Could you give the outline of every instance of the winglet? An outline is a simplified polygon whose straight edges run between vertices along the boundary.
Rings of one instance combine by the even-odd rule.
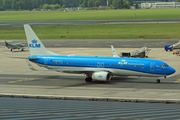
[[[113,46],[111,45],[113,56],[114,57],[119,57],[119,56],[116,52]]]
[[[57,54],[47,50],[42,43],[38,37],[32,29],[28,24],[24,24],[24,27],[27,40],[30,52],[31,55],[57,55]]]

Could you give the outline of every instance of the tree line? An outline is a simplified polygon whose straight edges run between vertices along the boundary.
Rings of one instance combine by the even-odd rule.
[[[71,7],[78,7],[76,6],[83,7],[92,7],[107,6],[107,0],[0,0],[0,10],[6,10],[10,9],[17,10],[30,10],[40,8],[38,9],[43,9],[44,4],[45,5],[51,8]],[[112,6],[117,9],[128,8],[132,5],[133,0],[108,0],[108,5],[109,7]]]

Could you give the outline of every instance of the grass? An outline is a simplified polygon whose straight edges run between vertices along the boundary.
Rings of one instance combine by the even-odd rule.
[[[62,25],[42,26],[34,26],[32,27],[35,32],[39,37],[41,39],[62,39],[59,37],[64,36],[66,36],[65,40],[66,39],[140,39],[139,36],[146,36],[142,39],[180,39],[179,33],[180,31],[180,23],[167,23],[169,24],[163,23],[158,23],[160,24],[155,23],[151,23],[147,24],[144,23],[140,24],[101,24],[81,25]],[[25,35],[23,27],[0,27],[0,39],[25,39]]]
[[[69,20],[128,20],[147,19],[165,19],[180,18],[180,8],[167,8],[165,9],[144,9],[134,10],[130,9],[112,10],[92,10],[70,11],[66,12],[60,11],[1,11],[0,14],[0,21],[50,21]],[[136,12],[136,16],[135,18],[133,17]]]

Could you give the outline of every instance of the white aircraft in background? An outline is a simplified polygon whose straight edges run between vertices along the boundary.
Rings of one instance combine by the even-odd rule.
[[[113,56],[114,57],[119,57],[119,56],[116,52],[113,46],[111,45]]]
[[[11,51],[14,49],[18,49],[19,50],[20,48],[22,52],[26,47],[27,49],[26,45],[21,43],[11,44],[5,41],[5,45],[7,46],[2,46],[0,47],[5,47],[9,49],[11,49]]]

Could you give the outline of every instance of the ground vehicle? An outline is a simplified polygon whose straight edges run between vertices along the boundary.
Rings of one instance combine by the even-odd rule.
[[[180,41],[172,45],[165,45],[165,50],[168,51],[168,50],[171,51],[175,48],[174,47],[178,46],[180,43]]]

